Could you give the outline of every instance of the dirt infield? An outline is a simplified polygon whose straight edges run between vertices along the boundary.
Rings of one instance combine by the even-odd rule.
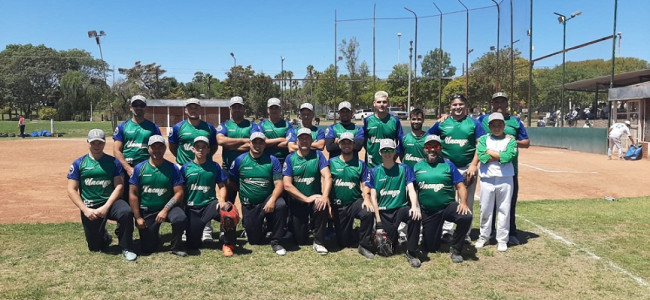
[[[87,152],[87,145],[84,139],[44,138],[0,141],[0,168],[6,178],[0,182],[0,223],[50,223],[72,221],[79,222],[79,211],[67,197],[66,188],[67,181],[66,175],[70,165],[74,160]],[[528,149],[522,149],[520,156],[520,187],[519,200],[524,201],[546,199],[566,199],[601,198],[606,196],[627,197],[650,195],[647,185],[649,181],[644,175],[650,167],[650,160],[645,160],[632,162],[609,160],[603,155],[590,154],[550,148],[532,147]],[[109,139],[105,151],[111,155],[113,142]],[[173,157],[168,153],[168,159]]]

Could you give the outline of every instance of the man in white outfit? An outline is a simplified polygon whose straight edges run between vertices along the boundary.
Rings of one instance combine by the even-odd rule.
[[[619,159],[623,159],[623,151],[622,147],[621,138],[624,134],[628,136],[632,144],[635,144],[634,140],[631,135],[630,131],[631,123],[627,119],[624,123],[616,123],[612,125],[609,129],[609,142],[608,155],[608,159],[612,160],[612,153],[615,145],[618,149],[618,153]]]

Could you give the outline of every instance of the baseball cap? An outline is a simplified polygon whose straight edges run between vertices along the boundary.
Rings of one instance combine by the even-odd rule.
[[[266,140],[266,136],[261,132],[256,132],[252,133],[249,139],[252,141],[255,139],[262,138],[260,139]]]
[[[149,146],[150,146],[156,143],[165,143],[165,140],[163,136],[159,135],[153,135],[149,138],[148,145]]]
[[[146,104],[146,98],[144,96],[140,95],[137,95],[133,96],[130,100],[130,102],[131,104],[136,101],[141,101]]]
[[[631,126],[631,122],[628,120],[627,119],[624,123],[629,126]]]
[[[428,143],[432,141],[437,141],[435,142],[441,143],[441,141],[440,136],[436,135],[428,135],[425,140],[425,144]]]
[[[497,92],[492,95],[492,100],[493,100],[497,98],[503,98],[508,99],[508,97],[506,93],[504,92]]]
[[[207,137],[203,136],[199,136],[194,139],[193,144],[196,144],[198,142],[204,142],[209,145],[210,145],[210,143]]]
[[[87,140],[89,143],[93,141],[99,140],[100,141],[105,142],[105,134],[103,130],[99,129],[93,129],[89,131],[88,135]]]
[[[281,106],[281,102],[280,99],[276,98],[269,98],[267,102],[267,107],[276,106]]]
[[[495,112],[491,113],[488,120],[488,124],[495,120],[499,120],[504,121],[504,118],[502,114],[498,112]]]
[[[343,133],[342,133],[339,139],[339,143],[343,140],[349,140],[354,142],[354,135],[350,132],[345,132]]]
[[[345,108],[351,110],[352,108],[351,103],[347,101],[342,101],[344,102],[339,103],[338,109],[339,111]]]
[[[201,104],[200,105],[200,100],[196,98],[190,98],[185,101],[185,106],[187,106],[191,104],[196,104],[200,106]]]
[[[307,134],[311,136],[312,131],[310,130],[312,129],[306,128],[302,127],[304,128],[299,129],[297,135],[298,136],[302,135],[303,134]]]
[[[313,111],[313,105],[309,103],[304,103],[300,106],[299,110],[306,109],[310,109],[308,110]]]
[[[382,139],[380,142],[380,150],[384,149],[385,148],[390,148],[395,149],[396,147],[395,142],[391,139]]]
[[[239,104],[244,105],[244,101],[242,97],[237,96],[230,98],[230,106],[234,105],[235,104]]]

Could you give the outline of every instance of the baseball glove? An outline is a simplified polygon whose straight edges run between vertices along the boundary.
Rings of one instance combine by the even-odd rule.
[[[375,234],[374,242],[377,250],[376,252],[380,255],[385,256],[387,257],[392,255],[393,253],[393,249],[391,240],[387,236],[386,232],[381,229],[378,229]]]
[[[476,180],[476,175],[471,177],[471,181],[469,178],[469,175],[466,171],[463,175],[464,180],[463,181],[463,182],[465,185],[467,187],[473,184]]]
[[[237,209],[234,205],[230,204],[231,205],[225,205],[220,208],[219,211],[221,219],[220,218],[221,229],[223,232],[232,231],[236,230],[237,225],[240,219],[239,214]]]

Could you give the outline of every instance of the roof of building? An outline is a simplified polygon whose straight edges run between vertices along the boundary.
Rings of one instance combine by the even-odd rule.
[[[646,82],[632,85],[618,88],[609,89],[608,94],[608,100],[611,101],[640,100],[639,99],[650,99],[650,81]]]
[[[610,85],[611,75],[596,77],[564,84],[565,90],[589,92],[604,91],[608,89]],[[613,85],[615,87],[622,87],[640,83],[650,81],[650,69],[643,70],[616,74],[615,73]]]
[[[154,107],[185,107],[185,100],[178,100],[156,99],[147,99],[147,106]],[[230,101],[225,99],[200,99],[201,107],[230,107]]]

